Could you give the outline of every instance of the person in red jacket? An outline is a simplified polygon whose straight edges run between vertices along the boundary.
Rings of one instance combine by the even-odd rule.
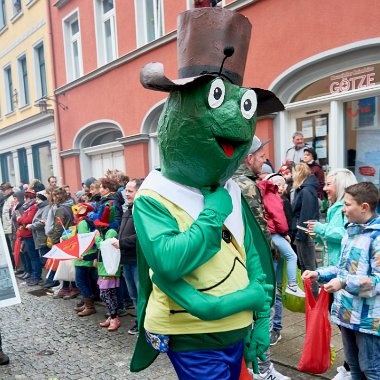
[[[41,278],[42,268],[39,253],[35,246],[32,234],[32,231],[28,228],[26,226],[32,223],[34,215],[35,215],[38,209],[36,203],[36,193],[33,189],[28,189],[24,194],[24,200],[25,202],[23,206],[24,211],[23,215],[17,218],[17,222],[19,223],[18,232],[21,239],[23,243],[24,241],[26,252],[30,259],[32,266],[32,273],[31,277],[26,280],[28,286],[33,286],[37,285]]]
[[[287,271],[288,283],[285,292],[300,297],[305,297],[305,293],[299,288],[296,282],[297,256],[290,244],[290,238],[287,234],[289,229],[286,217],[285,215],[283,201],[278,193],[278,187],[271,180],[263,180],[258,183],[261,190],[265,211],[265,215],[272,238],[274,244],[280,253],[281,257],[285,259],[287,264]]]

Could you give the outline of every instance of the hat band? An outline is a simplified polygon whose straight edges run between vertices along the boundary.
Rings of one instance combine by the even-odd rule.
[[[193,66],[183,67],[178,69],[178,76],[180,79],[194,77],[205,74],[213,74],[218,75],[219,71],[220,71],[220,67],[208,65],[191,65]],[[241,86],[243,82],[243,77],[238,74],[227,69],[223,68],[221,75],[226,77],[234,84]]]

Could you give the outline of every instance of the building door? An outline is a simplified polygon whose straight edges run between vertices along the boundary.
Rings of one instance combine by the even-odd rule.
[[[117,151],[91,155],[91,175],[95,177],[95,178],[99,178],[103,177],[108,169],[118,169],[125,173],[125,161],[124,157],[123,150]]]
[[[291,123],[293,132],[298,131],[302,132],[304,136],[304,140],[308,145],[314,149],[318,157],[319,162],[325,171],[328,171],[329,159],[329,109],[328,105],[323,107],[317,107],[314,109],[299,111],[295,111],[291,113]]]

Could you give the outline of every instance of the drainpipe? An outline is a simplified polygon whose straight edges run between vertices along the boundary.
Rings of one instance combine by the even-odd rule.
[[[55,91],[57,87],[56,73],[55,54],[53,39],[52,25],[51,12],[51,0],[47,0],[46,3],[48,19],[48,33],[50,49],[50,55],[52,68],[52,72],[54,92],[54,99],[55,97],[54,106],[54,121],[56,128],[56,137],[58,157],[57,156],[59,174],[61,175],[62,183],[66,183],[64,181],[65,176],[64,173],[64,169],[60,155],[61,150],[62,150],[60,121],[59,106],[58,100],[56,94],[55,96]]]

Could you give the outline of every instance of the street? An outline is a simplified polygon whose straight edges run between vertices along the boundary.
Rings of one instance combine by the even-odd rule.
[[[129,365],[135,342],[137,338],[126,333],[132,322],[133,317],[129,315],[121,318],[121,327],[118,331],[110,332],[97,326],[104,318],[105,308],[98,302],[96,306],[98,313],[84,318],[79,318],[73,310],[78,300],[51,299],[40,287],[28,287],[19,282],[22,304],[0,309],[1,330],[3,341],[3,348],[10,358],[10,365],[0,367],[0,379],[5,380],[27,380],[86,380],[135,379],[141,380],[154,379],[173,380],[177,379],[173,369],[166,355],[160,355],[156,361],[145,371],[138,373],[130,373]],[[294,360],[287,362],[282,359],[281,350],[291,351],[295,349],[283,339],[274,352],[273,357],[277,370],[295,380],[310,380],[320,377],[298,372],[294,368],[298,363]],[[129,310],[132,314],[135,310]]]

